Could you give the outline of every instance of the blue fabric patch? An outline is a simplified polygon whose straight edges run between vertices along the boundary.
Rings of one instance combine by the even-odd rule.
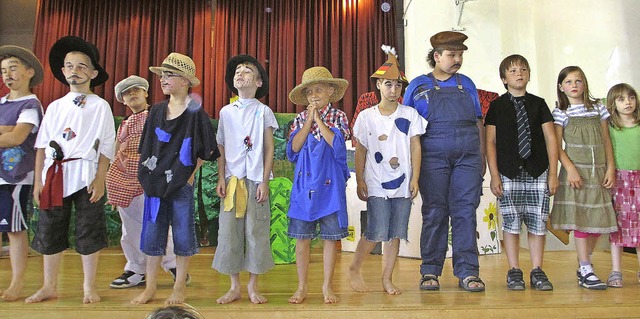
[[[143,217],[145,221],[149,221],[153,223],[155,223],[157,219],[158,211],[159,213],[160,202],[160,198],[156,197],[150,197],[145,194],[144,197],[144,208]]]
[[[399,118],[395,119],[395,124],[398,129],[405,134],[408,134],[409,126],[410,128],[411,121],[405,118]]]
[[[405,174],[404,174],[399,177],[393,180],[386,182],[382,183],[381,185],[383,189],[389,189],[387,190],[395,189],[399,188],[401,186],[405,179]]]
[[[192,159],[191,153],[192,147],[192,138],[189,137],[184,139],[180,150],[179,156],[181,163],[185,166],[190,166],[194,165]]]
[[[156,127],[155,132],[159,141],[167,143],[169,142],[171,138],[171,134],[164,131],[158,127]]]
[[[376,152],[374,155],[376,162],[379,163],[383,160],[383,156],[380,152]]]

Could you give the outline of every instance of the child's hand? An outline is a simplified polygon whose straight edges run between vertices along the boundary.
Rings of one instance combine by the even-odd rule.
[[[221,198],[225,198],[226,196],[226,180],[223,178],[219,178],[218,183],[216,189],[217,195]]]
[[[503,186],[500,178],[491,178],[490,187],[492,193],[497,197],[501,198],[503,195]]]
[[[269,195],[269,189],[268,182],[262,182],[258,185],[256,193],[256,200],[259,204],[267,200]]]
[[[569,182],[570,186],[576,189],[581,189],[583,185],[583,181],[578,171],[574,168],[570,170],[568,168],[567,171],[567,181]]]
[[[615,171],[611,170],[607,170],[604,177],[602,184],[602,186],[608,189],[613,187],[615,184]]]
[[[307,108],[307,121],[312,122],[316,120],[317,111],[317,107],[315,103],[311,103]]]
[[[34,182],[33,187],[33,200],[36,206],[39,206],[41,192],[43,187],[42,183]]]
[[[419,184],[417,179],[415,180],[412,179],[410,182],[410,188],[412,199],[413,199],[418,195],[419,191]]]
[[[548,185],[549,195],[551,196],[555,195],[556,192],[559,184],[558,179],[556,175],[549,175],[548,178]]]
[[[362,181],[357,183],[357,194],[359,199],[363,201],[367,201],[368,197],[368,189],[366,183]]]
[[[90,201],[92,203],[94,203],[100,200],[104,195],[105,184],[103,179],[95,178],[92,182],[87,189],[89,194],[91,194]]]

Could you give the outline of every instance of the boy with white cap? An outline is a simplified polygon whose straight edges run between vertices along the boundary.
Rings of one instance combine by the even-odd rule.
[[[146,263],[147,259],[145,254],[140,251],[140,242],[144,204],[143,190],[137,178],[139,159],[138,149],[143,128],[148,115],[148,105],[147,101],[149,84],[147,80],[138,76],[132,75],[116,84],[115,89],[116,100],[128,106],[132,112],[122,123],[118,130],[116,138],[116,156],[107,174],[106,183],[108,203],[116,207],[120,215],[122,223],[122,229],[121,246],[127,262],[124,268],[124,273],[110,284],[110,288],[127,288],[145,284]],[[167,253],[162,259],[162,267],[175,276],[176,264],[171,233],[170,232],[167,244]]]
[[[146,286],[145,291],[130,302],[134,304],[144,304],[153,299],[157,286],[157,269],[166,250],[170,225],[173,232],[174,251],[176,255],[176,277],[172,293],[164,303],[169,304],[179,304],[184,303],[186,296],[187,275],[190,257],[198,252],[198,244],[196,239],[193,191],[194,174],[203,160],[215,160],[219,155],[215,141],[215,134],[208,116],[200,104],[189,95],[189,89],[201,83],[195,75],[195,65],[192,59],[179,53],[171,53],[164,60],[161,66],[149,68],[151,72],[158,74],[163,93],[170,96],[169,100],[155,104],[150,110],[142,134],[139,148],[140,162],[138,169],[138,178],[144,190],[144,213],[140,248],[148,256],[146,271]]]
[[[28,245],[26,216],[33,184],[35,154],[34,145],[39,125],[42,118],[42,106],[37,97],[31,93],[31,88],[42,82],[44,73],[41,63],[30,50],[18,46],[6,45],[0,47],[0,57],[2,76],[2,80],[11,91],[0,100],[0,234],[7,232],[10,244],[10,254],[12,273],[12,279],[9,287],[0,293],[0,298],[6,301],[14,301],[18,299],[22,290],[24,273],[27,261]]]

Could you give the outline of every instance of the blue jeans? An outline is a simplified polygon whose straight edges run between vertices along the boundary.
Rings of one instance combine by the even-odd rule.
[[[388,241],[395,238],[408,240],[408,225],[412,202],[410,198],[390,198],[376,197],[370,196],[367,201],[367,223],[364,235],[366,239],[372,242],[377,242]]]
[[[338,213],[333,213],[314,221],[306,221],[294,218],[289,218],[288,235],[289,237],[299,239],[310,239],[314,238],[318,235],[317,226],[319,223],[320,227],[320,231],[319,233],[322,240],[339,240],[346,237],[348,234],[347,228],[340,228],[338,220]]]
[[[173,234],[174,251],[177,256],[190,256],[195,255],[198,251],[198,247],[195,228],[195,213],[193,191],[193,186],[186,184],[168,197],[160,199],[160,204],[156,221],[143,220],[143,227],[141,235],[140,250],[149,256],[165,256],[166,250],[169,226],[171,225]]]

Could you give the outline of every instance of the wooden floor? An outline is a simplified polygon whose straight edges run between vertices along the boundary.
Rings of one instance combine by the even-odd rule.
[[[341,253],[338,258],[334,288],[341,300],[338,304],[328,305],[322,304],[321,283],[321,254],[313,254],[311,259],[310,280],[310,295],[302,305],[289,305],[287,300],[297,287],[295,265],[279,265],[260,279],[260,287],[270,301],[264,305],[252,305],[246,297],[230,305],[216,305],[215,299],[226,292],[229,286],[229,279],[210,268],[214,249],[204,249],[193,258],[190,273],[194,279],[188,289],[188,303],[197,309],[207,318],[369,318],[423,318],[427,317],[448,318],[492,317],[529,318],[533,317],[566,318],[640,317],[640,286],[636,278],[638,263],[635,255],[623,253],[624,288],[592,291],[577,287],[575,274],[577,266],[575,252],[548,252],[545,256],[545,269],[555,287],[553,292],[542,292],[531,290],[527,279],[527,289],[522,292],[507,291],[505,284],[507,262],[504,254],[480,257],[481,275],[487,285],[487,291],[483,293],[464,292],[457,287],[457,281],[451,274],[451,265],[448,259],[439,292],[421,292],[418,288],[419,260],[400,258],[395,275],[395,283],[405,290],[401,296],[390,296],[383,292],[379,279],[381,272],[381,256],[370,256],[365,265],[366,279],[377,291],[365,294],[352,292],[347,282],[347,269],[353,257],[353,253]],[[170,292],[172,281],[169,274],[160,273],[158,298],[147,305],[133,306],[128,302],[141,292],[143,288],[109,289],[109,282],[121,273],[125,260],[118,249],[106,249],[101,255],[98,281],[102,302],[90,305],[82,305],[82,275],[80,257],[72,251],[65,254],[59,281],[59,298],[38,304],[10,303],[0,302],[0,318],[54,319],[59,318],[142,318],[153,309],[160,307]],[[29,259],[24,295],[31,294],[39,288],[42,278],[42,257],[34,256]],[[609,272],[610,258],[607,252],[595,252],[593,260],[597,274],[604,279]],[[10,261],[7,257],[0,259],[0,287],[7,287],[10,277]],[[527,250],[521,256],[523,270],[530,268]],[[248,279],[246,275],[241,275],[244,284]]]

